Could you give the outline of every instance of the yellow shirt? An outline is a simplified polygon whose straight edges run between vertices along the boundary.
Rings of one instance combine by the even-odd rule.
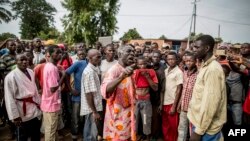
[[[214,59],[217,59],[213,56],[208,60],[204,63],[202,65],[199,71],[195,85],[193,91],[192,98],[190,102],[187,115],[189,120],[195,127],[195,133],[202,135],[205,133],[212,135],[218,133],[221,129],[226,121],[226,113],[227,115],[226,106],[227,106],[226,99],[226,93],[225,76],[222,68],[220,64]]]

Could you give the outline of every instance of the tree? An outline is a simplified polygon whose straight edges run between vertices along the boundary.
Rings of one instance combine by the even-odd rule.
[[[117,21],[115,16],[118,12],[119,8],[118,0],[88,0],[84,1],[80,0],[65,0],[62,2],[62,6],[68,10],[69,14],[65,15],[62,20],[65,32],[66,37],[66,42],[71,43],[79,42],[83,42],[83,40],[86,44],[91,45],[95,43],[100,36],[111,36],[115,33],[117,29],[116,25]]]
[[[224,40],[220,37],[216,38],[214,38],[216,43],[222,43],[223,41]]]
[[[3,7],[0,7],[0,23],[4,22],[8,23],[10,20],[11,22],[12,16],[11,12]],[[0,5],[2,6],[8,4],[10,4],[10,1],[8,0],[0,0]]]
[[[38,36],[42,39],[45,40],[52,39],[56,39],[57,41],[57,37],[58,39],[61,34],[56,28],[52,27],[51,28],[47,28],[49,29],[45,31],[41,31]]]
[[[52,27],[53,27],[54,18],[53,16],[56,11],[55,7],[54,7],[50,4],[45,1],[47,0],[19,0],[12,2],[12,10],[15,11],[14,19],[21,18],[20,27],[21,33],[20,31],[21,37],[21,38],[26,39],[32,39],[38,36],[40,32],[44,31],[46,33]]]
[[[166,40],[168,38],[164,35],[162,35],[158,38],[161,40]]]
[[[8,32],[0,34],[0,41],[3,41],[9,38],[17,38],[17,36],[11,33]]]
[[[120,40],[127,41],[134,39],[142,39],[142,37],[138,32],[136,28],[132,28],[134,29],[130,29],[126,32],[124,34],[120,39]]]

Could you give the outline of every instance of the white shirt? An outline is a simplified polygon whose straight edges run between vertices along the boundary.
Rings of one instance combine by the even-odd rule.
[[[8,74],[5,78],[4,84],[5,98],[5,102],[8,115],[9,119],[12,120],[21,117],[23,122],[28,121],[32,119],[41,115],[41,111],[38,108],[34,103],[26,102],[26,115],[24,115],[23,108],[23,101],[22,101],[16,99],[22,99],[32,97],[33,101],[38,104],[40,104],[40,96],[37,89],[35,81],[34,73],[31,69],[27,69],[28,72],[31,78],[31,80],[18,68],[16,68]]]
[[[106,60],[102,60],[101,63],[100,69],[102,74],[102,78],[104,78],[105,73],[115,64],[119,61],[115,60],[111,61],[113,62],[109,62],[105,59]]]

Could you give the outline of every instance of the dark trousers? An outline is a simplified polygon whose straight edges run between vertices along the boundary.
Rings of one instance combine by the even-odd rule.
[[[40,120],[39,122],[38,118],[34,118],[34,119],[24,122],[22,122],[20,127],[17,127],[16,132],[17,132],[16,137],[17,141],[28,141],[29,136],[31,139],[31,141],[40,141]]]

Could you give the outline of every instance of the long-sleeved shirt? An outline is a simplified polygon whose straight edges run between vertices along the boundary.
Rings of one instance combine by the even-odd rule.
[[[187,116],[190,121],[195,127],[195,133],[202,135],[205,133],[212,135],[218,133],[221,129],[226,121],[227,108],[226,97],[226,91],[225,76],[223,70],[221,66],[215,59],[215,57],[212,57],[204,63],[203,63],[199,71],[195,85],[193,91],[192,98],[189,105],[188,112]]]
[[[37,106],[37,104],[40,104],[40,97],[36,86],[34,74],[32,70],[28,69],[27,70],[28,75],[29,73],[29,77],[18,68],[17,68],[13,70],[5,77],[4,87],[5,93],[5,101],[7,113],[10,120],[13,120],[19,117],[21,117],[23,122],[25,122],[37,117],[41,115],[41,111],[40,110]],[[32,99],[33,102],[25,102],[24,99],[26,99],[28,98]]]

